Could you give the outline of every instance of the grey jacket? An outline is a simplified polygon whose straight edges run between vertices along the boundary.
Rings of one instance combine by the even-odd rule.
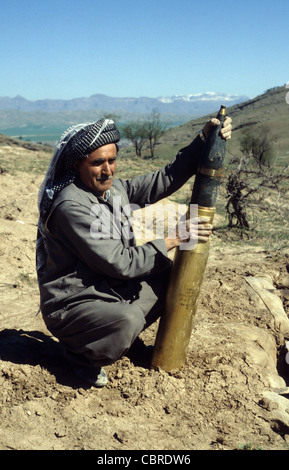
[[[120,229],[125,226],[130,228],[130,214],[123,210],[132,204],[144,207],[172,194],[178,189],[196,172],[202,144],[198,136],[189,146],[181,150],[173,161],[158,171],[126,180],[114,178],[109,197],[107,201],[93,193],[80,181],[71,184],[60,192],[54,202],[46,224],[46,246],[48,257],[45,272],[38,279],[39,283],[42,313],[46,315],[73,304],[95,299],[101,299],[105,301],[117,301],[123,298],[132,298],[137,294],[140,280],[149,275],[169,269],[171,262],[168,257],[164,239],[153,240],[141,246],[136,246],[134,238],[125,236],[126,231]],[[103,215],[107,219],[108,214],[119,214],[118,218],[112,217],[104,224]],[[106,225],[106,232],[98,234],[98,227],[104,228]],[[115,208],[115,200],[121,205]],[[114,236],[110,235],[114,229]]]

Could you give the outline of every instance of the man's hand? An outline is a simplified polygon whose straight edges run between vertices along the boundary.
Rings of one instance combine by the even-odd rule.
[[[223,139],[227,140],[231,140],[232,126],[232,120],[231,118],[227,116],[224,121],[221,131],[221,135]],[[206,122],[206,123],[202,131],[204,137],[207,138],[212,127],[218,126],[220,123],[219,119],[213,118]]]
[[[198,242],[208,242],[209,238],[212,233],[212,225],[208,222],[210,221],[209,217],[203,216],[181,222],[178,223],[175,233],[165,238],[165,242],[167,247],[167,251],[179,246],[183,243],[189,243],[193,246]]]

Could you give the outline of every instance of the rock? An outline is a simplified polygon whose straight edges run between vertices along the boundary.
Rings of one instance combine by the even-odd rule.
[[[246,357],[246,362],[252,365],[255,370],[258,370],[265,383],[269,384],[273,388],[282,389],[286,387],[286,384],[283,378],[279,376],[277,369],[277,350],[275,341],[271,335],[263,329],[256,327],[243,325],[239,325],[236,331],[236,335],[240,337],[241,344]]]
[[[251,300],[255,303],[258,308],[262,309],[266,308],[270,311],[273,317],[274,325],[275,330],[280,333],[286,338],[289,338],[289,320],[284,310],[282,300],[277,296],[277,291],[273,285],[271,277],[267,275],[260,275],[257,277],[249,276],[245,278],[248,285],[247,290],[249,296]]]
[[[289,274],[288,274],[284,276],[280,279],[280,280],[278,284],[280,285],[278,286],[285,288],[289,288]]]
[[[289,300],[289,289],[285,288],[286,289],[281,289],[280,292],[281,297],[284,299]]]
[[[287,428],[288,428],[286,434],[288,434],[289,428],[289,403],[288,399],[274,392],[268,391],[264,391],[263,395],[267,401],[267,403],[270,409],[270,419],[272,423],[276,427],[280,427],[280,423],[281,424]],[[284,433],[284,428],[283,431]]]

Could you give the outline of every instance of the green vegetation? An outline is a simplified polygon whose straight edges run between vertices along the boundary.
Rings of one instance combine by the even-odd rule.
[[[241,445],[238,446],[238,450],[251,450],[255,451],[259,450],[263,450],[263,448],[258,446],[256,448],[253,444],[249,443],[245,443],[247,444]]]

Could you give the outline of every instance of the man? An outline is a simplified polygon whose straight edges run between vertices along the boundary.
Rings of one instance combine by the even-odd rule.
[[[189,146],[181,150],[173,161],[159,171],[127,180],[114,178],[117,165],[117,144],[121,136],[112,120],[104,119],[95,122],[71,127],[60,139],[40,191],[39,200],[39,216],[37,247],[37,270],[42,314],[47,328],[65,346],[66,354],[72,360],[78,374],[93,386],[102,387],[108,382],[103,366],[113,363],[135,346],[140,332],[160,316],[163,305],[171,262],[166,253],[188,238],[188,234],[182,235],[178,232],[173,236],[151,241],[141,246],[137,246],[133,237],[128,235],[127,227],[131,235],[130,215],[125,209],[131,204],[136,204],[140,207],[153,203],[175,192],[196,172],[204,138],[212,126],[220,124],[216,119],[207,122],[202,132]],[[207,239],[211,232],[211,226],[199,220],[198,235]],[[231,138],[231,119],[227,118],[221,131],[224,139]]]

